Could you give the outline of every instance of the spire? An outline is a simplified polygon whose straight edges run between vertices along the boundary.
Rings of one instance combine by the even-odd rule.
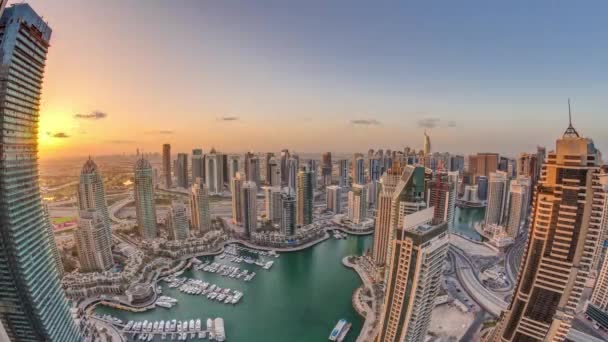
[[[575,129],[572,124],[572,120],[571,107],[570,98],[568,98],[568,107],[569,121],[569,125],[565,132],[563,136],[566,137],[580,137],[578,133]]]

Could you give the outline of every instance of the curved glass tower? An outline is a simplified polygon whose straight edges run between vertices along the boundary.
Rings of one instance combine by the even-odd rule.
[[[0,20],[0,229],[0,321],[11,341],[80,341],[79,332],[70,314],[68,305],[61,288],[60,281],[50,246],[47,224],[39,190],[37,155],[37,143],[39,104],[44,67],[52,29],[26,4],[18,4],[6,9]]]

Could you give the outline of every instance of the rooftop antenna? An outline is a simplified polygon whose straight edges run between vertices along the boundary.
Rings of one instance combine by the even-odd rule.
[[[569,121],[569,125],[564,134],[564,137],[580,137],[578,133],[575,129],[572,124],[572,120],[571,107],[570,98],[568,98],[568,105]]]
[[[568,98],[568,104],[569,120],[569,126],[572,127],[572,122],[571,107],[570,98]]]

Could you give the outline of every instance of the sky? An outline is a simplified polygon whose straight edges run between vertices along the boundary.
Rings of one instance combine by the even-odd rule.
[[[188,152],[197,147],[228,152],[293,150],[301,152],[352,152],[378,148],[422,148],[424,128],[430,133],[434,151],[465,153],[484,151],[508,154],[534,150],[538,144],[551,147],[567,126],[568,113],[567,98],[572,99],[574,125],[582,135],[593,138],[599,149],[608,150],[608,78],[607,1],[419,1],[415,2],[353,1],[200,1],[196,0],[138,1],[29,0],[30,4],[53,28],[42,96],[40,124],[40,158],[121,153],[134,153],[137,147],[145,152],[160,152],[162,143],[171,143],[175,152]]]

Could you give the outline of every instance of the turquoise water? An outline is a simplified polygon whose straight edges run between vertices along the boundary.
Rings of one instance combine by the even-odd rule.
[[[457,207],[455,213],[455,219],[454,223],[453,232],[460,234],[477,241],[481,241],[482,239],[481,235],[473,228],[474,224],[478,222],[483,221],[485,213],[485,208],[461,208]]]
[[[344,318],[353,324],[346,341],[355,341],[361,328],[363,321],[353,308],[351,302],[353,291],[362,284],[354,271],[343,266],[341,260],[346,255],[360,255],[372,246],[372,237],[350,237],[346,240],[336,240],[332,238],[304,251],[289,253],[282,253],[270,270],[265,270],[257,266],[243,263],[236,265],[256,272],[257,276],[250,282],[229,278],[225,278],[215,274],[189,270],[181,276],[200,279],[217,285],[223,288],[227,287],[244,292],[244,297],[238,305],[227,305],[208,300],[204,297],[184,294],[175,289],[168,288],[166,282],[161,282],[163,294],[178,299],[179,303],[171,309],[159,308],[142,313],[132,313],[105,307],[98,307],[97,313],[110,314],[125,320],[156,321],[172,319],[185,320],[200,318],[204,320],[210,317],[222,317],[225,321],[227,340],[231,342],[261,341],[268,342],[291,341],[297,342],[326,341],[332,329],[339,319]],[[230,264],[226,259],[222,260],[215,258],[218,262]]]

